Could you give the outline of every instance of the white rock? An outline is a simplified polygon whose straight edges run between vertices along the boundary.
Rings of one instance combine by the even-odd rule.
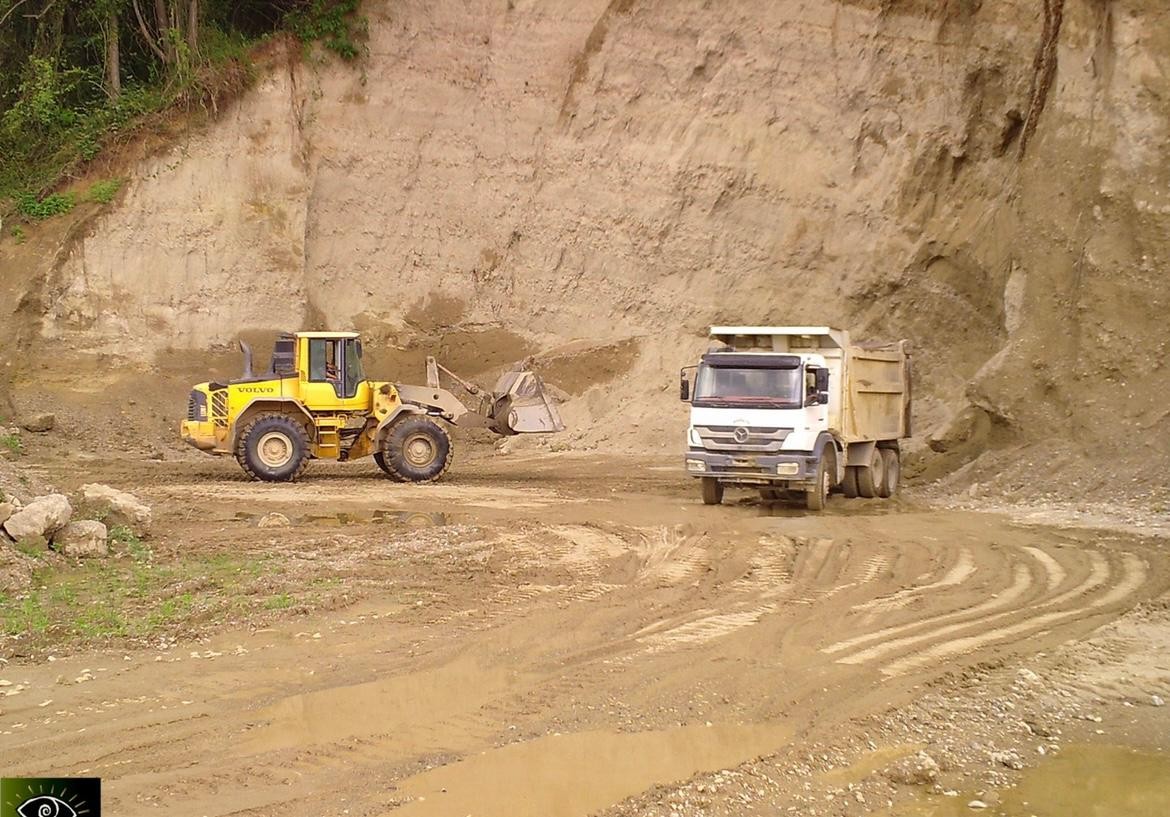
[[[286,527],[292,524],[288,517],[280,513],[272,512],[267,514],[259,520],[258,526],[262,528]]]
[[[104,513],[102,521],[109,527],[126,527],[138,536],[146,537],[150,534],[152,523],[152,513],[150,507],[131,494],[101,484],[85,484],[81,489],[84,501],[96,510]]]
[[[25,430],[36,433],[43,433],[51,431],[55,427],[56,417],[51,413],[38,413],[25,416],[20,421],[20,426]]]
[[[4,529],[15,541],[35,537],[49,538],[68,523],[72,515],[72,508],[67,498],[59,494],[50,494],[30,502],[26,507],[12,515],[4,524]]]
[[[988,806],[988,804],[980,800],[972,800],[966,805],[972,809],[986,809]]]
[[[85,520],[69,523],[53,536],[53,547],[67,556],[82,557],[107,556],[109,551],[107,526],[100,522]]]
[[[1165,705],[1165,700],[1158,695],[1152,695],[1151,700],[1151,704],[1156,707],[1160,707]]]

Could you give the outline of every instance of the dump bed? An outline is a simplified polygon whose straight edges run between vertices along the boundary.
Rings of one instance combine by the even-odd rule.
[[[892,440],[910,436],[910,359],[906,351],[906,341],[878,346],[849,346],[844,351],[844,385],[838,430],[844,442],[876,440]]]
[[[843,442],[894,440],[910,436],[911,373],[908,341],[885,344],[852,344],[848,332],[824,326],[711,326],[711,337],[737,350],[822,356],[830,373],[829,424]]]

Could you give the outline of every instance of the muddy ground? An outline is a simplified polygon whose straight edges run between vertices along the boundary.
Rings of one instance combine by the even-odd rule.
[[[155,505],[156,535],[125,550],[107,569],[59,564],[42,573],[40,625],[7,626],[0,680],[0,765],[7,774],[101,775],[111,814],[504,815],[866,814],[920,800],[996,802],[1023,769],[1077,741],[1162,749],[1170,742],[1169,697],[1166,539],[1115,529],[1042,526],[999,515],[936,508],[912,494],[895,502],[835,499],[820,516],[735,493],[724,507],[705,507],[671,460],[471,454],[438,486],[394,486],[365,465],[316,467],[296,486],[247,483],[232,462],[200,458],[166,461],[56,458],[33,468],[67,490],[94,479],[135,491]],[[289,527],[259,527],[269,511],[289,517]],[[77,577],[100,577],[101,592]]]

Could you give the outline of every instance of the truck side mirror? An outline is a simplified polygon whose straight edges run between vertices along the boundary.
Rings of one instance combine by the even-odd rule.
[[[679,389],[680,401],[689,402],[691,398],[691,376],[694,376],[697,371],[698,366],[687,366],[680,369],[680,384]]]
[[[816,392],[823,394],[828,392],[829,388],[829,370],[826,368],[819,368],[815,370],[815,388]]]

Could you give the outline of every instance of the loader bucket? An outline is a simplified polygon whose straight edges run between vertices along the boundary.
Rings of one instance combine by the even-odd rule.
[[[505,373],[497,382],[491,398],[492,403],[489,413],[490,420],[489,428],[502,435],[511,435],[525,433],[550,433],[564,431],[565,427],[553,401],[549,398],[541,378],[531,371],[520,370]]]

